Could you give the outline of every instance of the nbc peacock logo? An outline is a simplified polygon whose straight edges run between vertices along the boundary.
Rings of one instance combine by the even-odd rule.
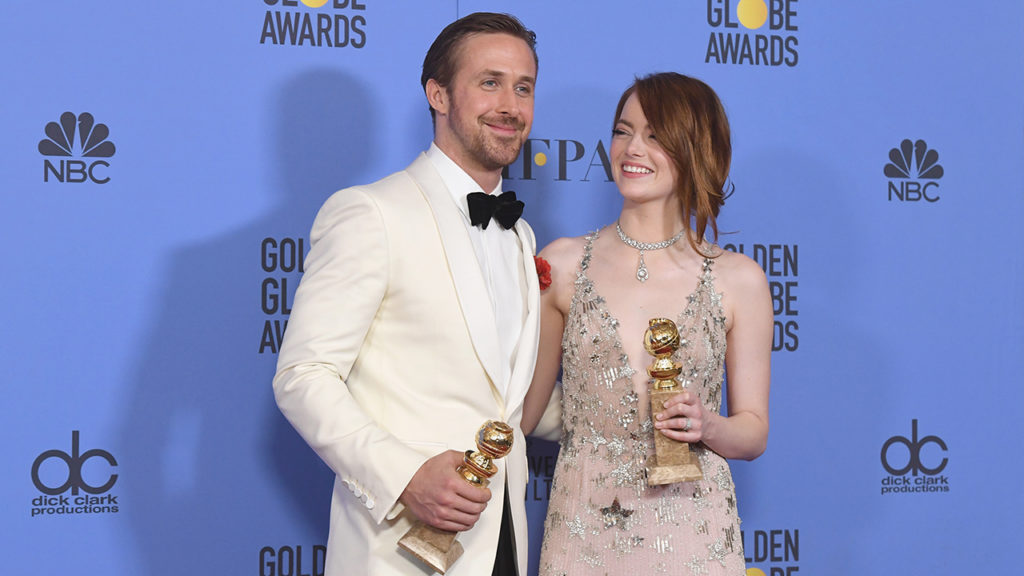
[[[75,183],[92,182],[98,184],[104,184],[111,181],[105,170],[111,165],[101,158],[111,158],[115,153],[116,147],[109,139],[110,131],[106,124],[95,122],[93,115],[87,112],[77,116],[71,112],[64,112],[57,121],[49,122],[45,127],[44,131],[47,137],[39,142],[38,150],[44,157],[44,182],[50,182],[51,175],[56,181],[64,183]],[[88,161],[76,158],[96,159]]]
[[[939,185],[937,181],[944,176],[944,167],[938,163],[939,155],[935,149],[929,149],[927,143],[921,139],[914,141],[905,138],[899,146],[891,149],[889,153],[889,162],[884,167],[884,175],[889,177],[888,192],[889,201],[914,202],[922,200],[932,203],[937,202],[940,198],[937,191]]]

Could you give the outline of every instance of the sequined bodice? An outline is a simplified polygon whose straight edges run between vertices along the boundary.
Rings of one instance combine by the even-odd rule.
[[[706,476],[700,481],[648,488],[644,469],[648,455],[653,453],[654,433],[648,401],[637,394],[631,382],[643,359],[631,363],[622,346],[617,322],[587,274],[596,232],[586,239],[563,336],[563,434],[548,513],[541,562],[540,575],[591,574],[722,574],[742,576],[745,571],[731,473],[725,459],[699,444],[693,446]],[[719,411],[726,346],[722,296],[714,290],[713,259],[705,259],[694,291],[679,303],[682,311],[676,319],[682,345],[673,358],[684,366],[678,380],[698,394],[709,411]]]

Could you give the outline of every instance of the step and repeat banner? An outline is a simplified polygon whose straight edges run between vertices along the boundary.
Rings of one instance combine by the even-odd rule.
[[[748,575],[995,574],[1014,570],[1024,501],[1016,482],[1024,472],[1016,447],[1024,414],[1024,190],[1024,6],[1016,2],[747,0],[679,0],[566,2],[475,0],[258,0],[149,2],[12,2],[0,11],[1,237],[6,248],[0,294],[3,307],[0,508],[4,573],[58,574],[315,576],[323,574],[332,475],[278,413],[270,386],[308,246],[308,232],[317,208],[334,190],[379,178],[405,166],[431,142],[431,122],[418,81],[423,54],[448,22],[478,9],[514,13],[538,33],[540,65],[534,132],[504,181],[522,197],[541,246],[559,236],[580,235],[613,221],[620,205],[608,162],[612,115],[619,95],[635,75],[672,70],[702,78],[718,91],[731,118],[734,146],[731,194],[720,218],[721,245],[756,259],[770,280],[775,316],[770,440],[762,458],[734,464]],[[531,439],[529,501],[533,575],[558,445]]]

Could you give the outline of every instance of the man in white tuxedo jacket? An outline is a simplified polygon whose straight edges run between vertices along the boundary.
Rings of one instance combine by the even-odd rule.
[[[430,569],[396,544],[415,520],[456,533],[466,552],[446,573],[451,576],[525,573],[527,548],[524,496],[528,475],[524,438],[519,427],[522,405],[534,368],[538,335],[539,289],[534,259],[535,237],[527,224],[497,214],[473,226],[466,193],[501,194],[501,169],[515,160],[531,128],[537,64],[533,33],[509,15],[477,13],[450,24],[435,40],[424,62],[422,81],[434,121],[434,143],[407,168],[375,183],[339,190],[323,205],[314,222],[304,276],[298,289],[273,384],[278,405],[294,427],[336,474],[326,564],[328,576],[430,574]],[[488,489],[471,485],[455,472],[479,427],[490,419],[505,421],[516,430],[512,451],[498,465]],[[494,204],[521,212],[523,205],[507,195]]]

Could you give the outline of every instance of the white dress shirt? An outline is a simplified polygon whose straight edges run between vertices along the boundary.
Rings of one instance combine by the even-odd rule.
[[[514,230],[506,230],[493,219],[486,229],[471,224],[466,196],[471,192],[485,192],[496,195],[501,193],[501,179],[494,190],[483,191],[474,180],[433,143],[425,154],[437,170],[461,212],[489,293],[498,331],[498,339],[502,354],[501,377],[495,384],[504,397],[508,398],[508,387],[513,363],[525,316],[525,279],[523,275],[523,260],[520,240]]]

